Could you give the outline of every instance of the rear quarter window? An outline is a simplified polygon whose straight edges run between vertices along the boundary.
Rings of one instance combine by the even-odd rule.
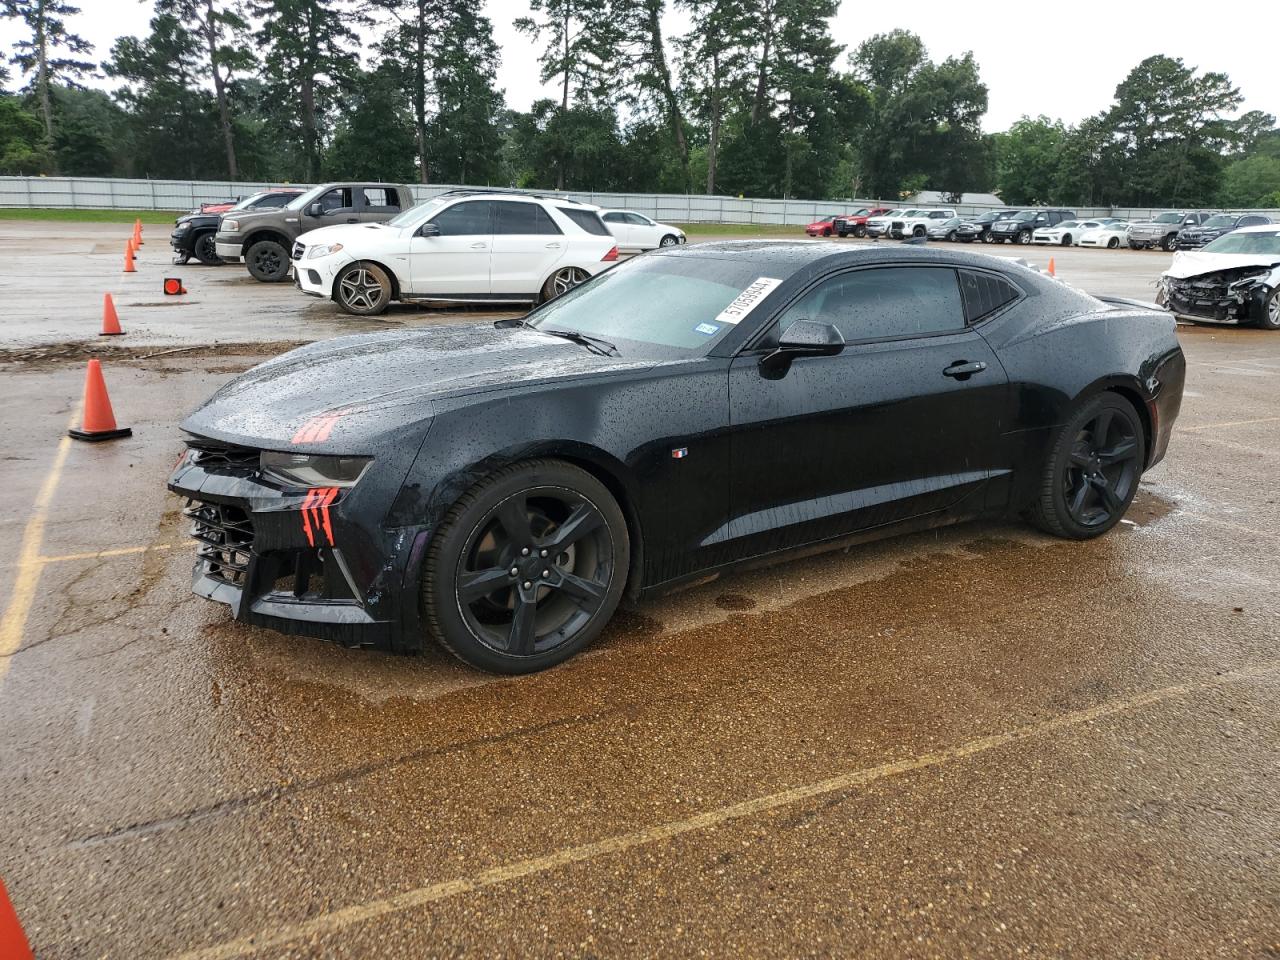
[[[611,236],[609,231],[596,212],[592,210],[558,207],[557,210],[587,233],[599,236]]]
[[[979,322],[1018,298],[1021,293],[1011,282],[992,274],[960,270],[959,278],[966,322],[972,324]]]

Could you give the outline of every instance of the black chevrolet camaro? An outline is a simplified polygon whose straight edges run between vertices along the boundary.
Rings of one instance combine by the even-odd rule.
[[[707,243],[660,251],[616,266],[518,320],[345,337],[313,344],[263,363],[226,385],[183,423],[188,448],[169,478],[169,489],[186,498],[197,546],[194,592],[229,605],[236,620],[353,644],[416,652],[432,639],[477,668],[520,674],[560,662],[596,638],[625,594],[634,599],[749,562],[987,515],[1022,515],[1055,535],[1083,540],[1104,533],[1121,519],[1144,471],[1163,457],[1181,401],[1185,367],[1171,315],[1135,302],[1096,299],[1022,264],[981,255],[913,247],[837,248],[813,241]]]

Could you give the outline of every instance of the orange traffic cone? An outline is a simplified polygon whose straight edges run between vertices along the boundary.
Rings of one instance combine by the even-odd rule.
[[[134,228],[133,235],[136,246],[140,246],[143,244],[142,233],[142,226],[140,218],[136,218]]]
[[[69,435],[77,440],[98,441],[132,436],[132,428],[118,428],[114,416],[99,362],[96,358],[89,360],[85,382],[84,409],[82,428],[69,430]]]
[[[102,327],[100,336],[122,335],[124,332],[120,325],[118,316],[110,293],[104,293],[104,301]]]
[[[123,273],[137,272],[134,263],[131,244],[127,242],[125,249]]]
[[[162,288],[164,294],[169,296],[184,295],[188,293],[180,278],[164,278]]]
[[[33,955],[27,939],[22,929],[15,911],[10,902],[2,881],[0,881],[0,955],[9,960],[33,960]]]
[[[1055,262],[1053,257],[1051,257],[1048,266],[1048,274],[1052,277],[1056,277],[1055,266]]]

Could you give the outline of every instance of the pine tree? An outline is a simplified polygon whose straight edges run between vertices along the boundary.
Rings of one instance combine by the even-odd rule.
[[[54,139],[54,114],[51,87],[56,81],[74,87],[78,79],[94,72],[95,65],[76,56],[92,52],[92,44],[67,29],[66,19],[80,13],[79,8],[58,0],[3,0],[3,17],[20,21],[31,34],[15,44],[15,51],[9,58],[24,74],[31,76],[29,88],[36,97],[45,129],[46,146],[51,147]]]

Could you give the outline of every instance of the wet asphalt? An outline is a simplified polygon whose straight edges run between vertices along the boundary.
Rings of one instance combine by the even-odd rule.
[[[998,957],[1280,957],[1280,491],[1280,333],[1184,327],[1188,390],[1167,461],[1148,474],[1128,521],[1097,542],[1060,542],[1018,524],[968,524],[730,577],[624,610],[593,649],[556,670],[516,680],[478,674],[435,652],[415,659],[349,650],[242,626],[189,592],[190,546],[164,479],[180,447],[175,421],[272,344],[335,335],[346,321],[289,289],[241,283],[238,268],[182,268],[189,296],[183,307],[144,306],[166,269],[158,241],[144,247],[140,275],[120,278],[116,258],[75,248],[114,243],[119,227],[0,224],[0,242],[46,251],[49,296],[29,269],[0,276],[14,310],[0,321],[0,469],[5,491],[0,521],[0,871],[39,957]],[[1146,298],[1164,254],[1031,250],[1083,289]],[[105,369],[117,417],[135,436],[107,445],[58,446],[79,398],[86,351],[115,350]],[[102,290],[115,288],[127,338],[76,345],[98,322]],[[385,324],[457,322],[458,313],[395,311]]]

